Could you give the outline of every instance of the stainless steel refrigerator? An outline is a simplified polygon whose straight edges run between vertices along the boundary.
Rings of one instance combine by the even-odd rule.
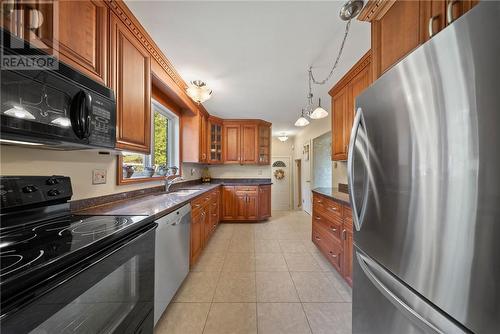
[[[384,74],[356,99],[356,114],[349,148],[348,175],[355,228],[354,245],[353,334],[475,333],[500,333],[500,3],[496,1],[483,1],[476,7],[421,46]]]

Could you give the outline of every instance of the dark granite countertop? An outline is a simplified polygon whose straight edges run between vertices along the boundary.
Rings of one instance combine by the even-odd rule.
[[[312,190],[314,192],[318,194],[326,196],[332,199],[345,205],[346,205],[350,206],[349,195],[345,193],[341,192],[338,191],[338,188],[324,187],[320,187]]]
[[[152,216],[155,220],[173,211],[186,204],[205,193],[222,185],[263,185],[272,184],[270,179],[214,179],[212,183],[203,183],[184,185],[181,184],[175,188],[190,189],[196,189],[197,191],[188,195],[181,195],[175,192],[166,193],[162,192],[151,193],[143,196],[128,198],[103,205],[101,205],[78,211],[78,214],[99,215],[143,215]]]
[[[262,179],[252,178],[248,179],[242,178],[227,178],[223,179],[212,179],[212,184],[231,185],[237,186],[254,185],[272,185],[272,182],[270,178],[260,178]]]
[[[78,212],[79,214],[100,215],[143,215],[152,216],[157,219],[171,212],[188,203],[197,197],[213,189],[217,188],[220,184],[198,184],[182,187],[182,189],[200,189],[191,195],[179,195],[174,192],[168,193],[161,192],[150,194],[143,196],[126,199],[108,204],[90,208]]]

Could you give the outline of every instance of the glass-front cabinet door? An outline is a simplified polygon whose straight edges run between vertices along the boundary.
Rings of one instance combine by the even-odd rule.
[[[211,118],[209,121],[209,141],[208,145],[209,153],[209,163],[214,164],[222,163],[222,123],[216,120]]]
[[[259,158],[258,160],[259,164],[269,164],[270,162],[270,158],[271,142],[270,144],[271,136],[271,132],[270,125],[265,124],[267,125],[259,125]]]

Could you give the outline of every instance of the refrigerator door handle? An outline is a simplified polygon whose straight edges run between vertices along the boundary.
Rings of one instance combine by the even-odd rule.
[[[446,334],[448,333],[461,334],[471,333],[446,317],[438,310],[395,278],[389,272],[374,261],[356,249],[356,256],[359,264],[364,273],[372,283],[382,294],[389,301],[402,313],[427,333],[438,334]]]
[[[347,172],[348,186],[349,196],[352,209],[353,222],[355,227],[357,231],[360,231],[362,226],[362,222],[358,214],[358,209],[355,201],[354,190],[354,181],[353,177],[354,167],[353,158],[355,143],[358,135],[359,127],[362,126],[362,109],[358,108],[356,113],[351,132],[348,150]],[[365,192],[363,200],[366,201],[366,197],[367,187],[365,187]]]

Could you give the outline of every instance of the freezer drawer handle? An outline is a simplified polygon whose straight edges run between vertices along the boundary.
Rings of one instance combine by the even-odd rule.
[[[379,291],[397,308],[413,322],[427,333],[440,334],[446,334],[450,333],[459,334],[469,333],[444,316],[436,309],[425,303],[425,301],[396,279],[377,263],[358,251],[356,251],[357,260],[364,273]],[[433,315],[431,319],[427,319],[421,314]]]

